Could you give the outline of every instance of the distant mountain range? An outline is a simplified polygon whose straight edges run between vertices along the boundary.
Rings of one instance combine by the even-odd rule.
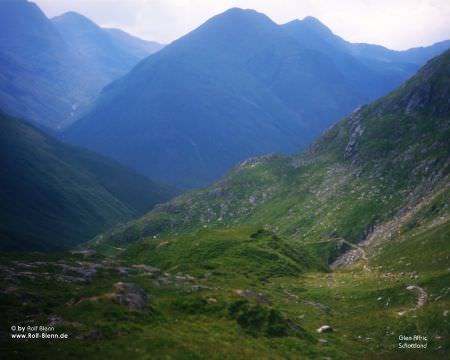
[[[129,71],[139,60],[161,48],[161,44],[141,40],[116,29],[103,29],[81,15],[71,12],[49,20],[36,4],[23,0],[0,0],[0,108],[4,111],[27,119],[41,126],[56,129],[66,126],[76,119],[78,114],[99,92],[106,84]]]
[[[442,41],[430,46],[413,48],[403,51],[391,50],[382,46],[363,43],[351,43],[334,34],[316,18],[308,16],[301,20],[295,20],[283,25],[284,28],[304,46],[321,51],[330,55],[336,53],[351,55],[361,60],[367,65],[374,65],[378,62],[385,63],[390,63],[395,66],[404,67],[405,71],[409,72],[412,64],[420,67],[429,59],[442,53],[450,47],[450,40]]]
[[[423,62],[450,46],[448,41],[428,47],[402,51],[394,51],[375,45],[349,43],[335,35],[318,20],[310,17],[279,26],[266,16],[255,11],[234,8],[214,17],[195,30],[139,63],[131,72],[106,87],[85,115],[65,132],[66,139],[112,157],[153,178],[183,187],[195,187],[204,185],[217,178],[237,162],[248,157],[271,152],[293,152],[302,148],[338,119],[358,106],[371,101],[393,89],[414,73]]]
[[[0,113],[0,202],[0,250],[58,250],[74,246],[120,222],[125,222],[150,209],[156,204],[167,200],[174,194],[174,190],[155,183],[115,162],[87,151],[66,145],[52,138],[23,121]]]

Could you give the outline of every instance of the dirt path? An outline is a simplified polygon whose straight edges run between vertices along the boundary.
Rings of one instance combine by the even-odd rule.
[[[414,310],[418,309],[422,307],[426,304],[428,295],[424,289],[418,286],[412,285],[411,285],[406,288],[406,289],[410,291],[412,291],[417,290],[418,294],[418,296],[416,306],[414,309]]]
[[[406,287],[406,290],[413,291],[417,291],[418,295],[416,305],[415,307],[410,309],[399,312],[398,311],[398,315],[402,316],[408,313],[416,310],[419,309],[425,305],[427,301],[428,295],[426,291],[422,288],[418,286],[414,285],[410,285]]]

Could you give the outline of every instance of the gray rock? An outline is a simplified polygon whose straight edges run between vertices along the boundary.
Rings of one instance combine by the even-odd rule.
[[[94,275],[97,273],[97,264],[86,264],[87,268],[81,267],[70,266],[65,264],[61,264],[62,270],[63,268],[63,273],[68,274],[77,274],[78,276],[88,280]]]
[[[260,293],[257,293],[251,290],[241,289],[236,289],[234,292],[243,297],[255,299],[259,304],[271,305],[272,304],[271,300],[264,295]]]
[[[153,283],[156,286],[160,286],[171,285],[172,283],[172,281],[166,277],[161,277],[159,278],[154,280]]]
[[[59,316],[55,315],[51,315],[50,317],[49,315],[48,321],[49,321],[48,325],[54,327],[60,327],[64,325],[64,320]]]
[[[202,285],[193,285],[187,292],[189,293],[196,292],[204,290],[215,290],[211,287]]]
[[[70,283],[81,283],[86,282],[86,280],[85,278],[77,277],[66,275],[58,275],[54,278],[58,281]]]
[[[330,333],[334,331],[334,330],[331,326],[327,325],[323,325],[316,330],[319,333]]]
[[[156,276],[158,276],[162,274],[161,270],[158,268],[147,265],[141,264],[137,265],[133,265],[132,267],[136,269],[141,270],[143,271],[145,275]]]
[[[125,277],[129,276],[128,275],[129,269],[125,267],[118,267],[117,270],[120,276]]]
[[[116,301],[121,305],[126,307],[132,311],[136,311],[145,309],[148,303],[148,299],[147,295],[144,290],[140,287],[132,283],[127,283],[119,282],[114,285],[116,292]]]
[[[210,272],[206,273],[202,276],[202,278],[200,279],[205,280],[209,280],[212,276],[213,274]]]

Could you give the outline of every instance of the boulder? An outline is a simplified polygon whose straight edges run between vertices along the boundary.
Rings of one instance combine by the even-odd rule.
[[[137,311],[145,309],[148,303],[148,299],[147,295],[143,289],[135,284],[131,283],[118,282],[114,286],[116,290],[115,295],[115,300],[121,305],[126,307],[132,311]]]
[[[331,326],[327,325],[323,325],[317,329],[317,332],[320,333],[330,333],[334,331],[334,330]]]

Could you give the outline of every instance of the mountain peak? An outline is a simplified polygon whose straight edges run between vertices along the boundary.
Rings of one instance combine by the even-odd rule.
[[[305,16],[301,21],[309,23],[321,24],[320,25],[324,26],[322,22],[318,19],[316,17],[310,16]]]
[[[298,28],[306,30],[311,31],[320,35],[328,35],[333,34],[331,30],[318,19],[314,17],[310,16],[305,16],[302,20],[296,19],[289,22],[283,25],[284,27],[291,28]]]
[[[314,17],[310,16],[307,16],[300,22],[304,25],[317,32],[326,33],[331,35],[332,31],[318,19]]]
[[[235,7],[229,9],[222,13],[215,16],[206,22],[205,25],[217,24],[224,25],[235,26],[239,27],[243,25],[245,26],[249,24],[273,24],[272,20],[264,14],[260,13],[255,10],[251,9],[246,9]]]
[[[78,13],[73,11],[69,11],[58,16],[52,18],[51,21],[55,23],[62,22],[68,23],[75,24],[86,27],[86,26],[98,28],[98,26],[92,21],[88,18]]]
[[[238,7],[234,7],[229,9],[218,15],[219,16],[265,16],[264,14],[260,13],[253,9],[250,9],[246,8],[246,9]]]
[[[183,48],[187,51],[191,51],[198,52],[200,48],[206,50],[211,55],[221,53],[221,57],[240,59],[245,57],[245,54],[252,54],[256,49],[261,47],[261,43],[267,43],[273,41],[274,38],[286,37],[284,32],[270,18],[263,14],[251,9],[244,9],[235,7],[227,10],[211,18],[197,28],[186,35],[175,41],[164,50],[171,51],[175,49]],[[231,55],[238,52],[239,56]]]

